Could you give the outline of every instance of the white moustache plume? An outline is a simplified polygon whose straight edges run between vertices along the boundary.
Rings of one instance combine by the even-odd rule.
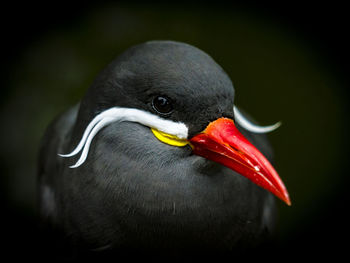
[[[179,122],[174,122],[170,120],[166,120],[159,117],[148,112],[137,109],[129,108],[114,107],[104,111],[97,115],[95,117],[88,125],[83,134],[82,138],[79,143],[76,147],[71,153],[67,154],[58,154],[59,156],[64,157],[71,157],[76,155],[82,150],[81,156],[78,161],[73,165],[69,168],[76,168],[85,162],[89,151],[90,145],[93,139],[98,132],[104,127],[111,123],[116,122],[121,122],[125,121],[132,122],[136,122],[149,127],[154,128],[162,132],[169,134],[174,135],[181,139],[187,139],[188,134],[188,130],[187,126],[183,123]]]
[[[234,113],[236,122],[242,127],[247,130],[254,133],[266,133],[271,132],[275,130],[279,127],[281,126],[281,122],[278,122],[272,125],[266,126],[260,126],[252,123],[246,119],[236,106],[234,106]]]

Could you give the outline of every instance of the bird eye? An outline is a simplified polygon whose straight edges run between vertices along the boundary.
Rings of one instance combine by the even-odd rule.
[[[154,98],[152,102],[152,107],[153,105],[154,110],[161,114],[168,114],[172,112],[173,108],[171,100],[168,97],[164,96],[158,96]]]

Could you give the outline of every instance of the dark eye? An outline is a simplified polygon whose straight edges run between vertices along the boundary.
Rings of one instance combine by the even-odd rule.
[[[163,114],[168,114],[172,112],[173,108],[171,100],[167,97],[165,96],[158,96],[153,99],[152,104],[153,107],[158,113]]]

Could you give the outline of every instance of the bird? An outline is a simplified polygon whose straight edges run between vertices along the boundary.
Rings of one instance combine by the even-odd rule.
[[[288,205],[292,205],[287,189],[272,165],[273,154],[265,133],[276,129],[280,123],[268,126],[259,126],[245,111],[234,105],[235,89],[229,76],[207,53],[189,44],[167,40],[154,40],[135,45],[127,49],[101,71],[78,103],[55,118],[46,130],[40,145],[38,167],[38,189],[39,211],[42,222],[62,235],[69,244],[85,251],[111,251],[121,249],[218,249],[231,250],[237,247],[251,247],[261,243],[274,232],[276,212],[275,196]]]

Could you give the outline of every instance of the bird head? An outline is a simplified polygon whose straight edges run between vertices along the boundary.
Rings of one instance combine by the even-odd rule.
[[[241,113],[233,108],[235,92],[231,80],[224,71],[212,58],[202,51],[190,45],[169,41],[152,41],[130,48],[104,69],[94,82],[81,102],[76,124],[74,128],[72,144],[76,146],[71,153],[60,156],[71,157],[81,152],[80,158],[71,168],[80,169],[84,166],[92,167],[102,173],[109,169],[117,174],[129,174],[129,180],[133,178],[132,174],[137,174],[138,183],[157,185],[173,184],[175,179],[183,182],[184,174],[196,174],[198,170],[202,171],[216,164],[233,170],[232,177],[243,176],[255,184],[269,191],[289,205],[290,201],[288,193],[280,177],[267,159],[241,132],[235,120],[242,117]],[[95,140],[101,140],[99,144],[95,143],[94,158],[89,158],[90,147]],[[144,174],[150,173],[149,178]],[[185,179],[192,180],[193,176]]]

